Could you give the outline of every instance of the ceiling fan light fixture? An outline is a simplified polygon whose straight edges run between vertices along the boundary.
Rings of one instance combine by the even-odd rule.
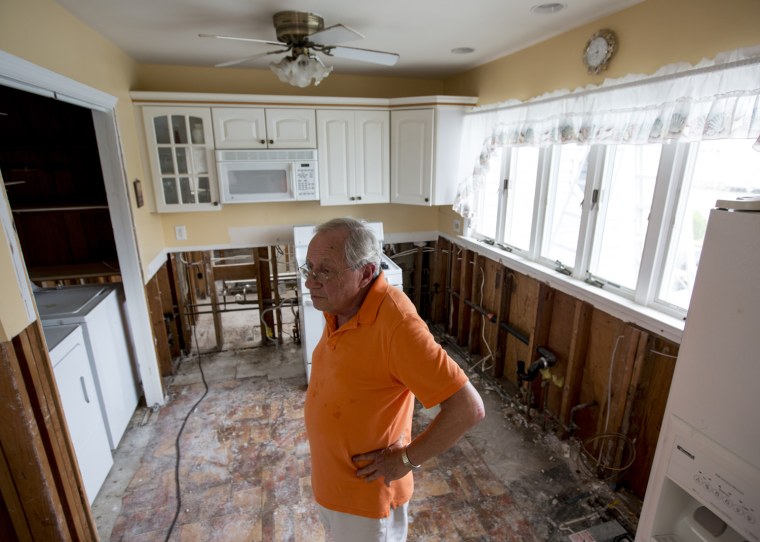
[[[279,78],[283,82],[302,88],[309,86],[313,80],[315,86],[331,73],[333,68],[325,66],[321,59],[315,55],[304,53],[296,55],[283,57],[280,61],[271,63],[270,68]]]

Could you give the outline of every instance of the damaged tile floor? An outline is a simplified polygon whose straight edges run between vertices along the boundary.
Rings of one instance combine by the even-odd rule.
[[[177,374],[167,383],[167,404],[155,410],[139,407],[115,454],[115,463],[92,507],[101,541],[145,542],[172,541],[289,541],[318,542],[325,539],[311,495],[309,453],[301,416],[306,386],[300,347],[294,343],[205,354],[181,360]],[[572,533],[613,519],[634,531],[636,512],[604,483],[584,478],[575,465],[573,447],[525,420],[516,405],[471,369],[455,352],[451,354],[465,368],[486,402],[487,418],[452,449],[426,464],[415,476],[416,489],[410,508],[410,541],[564,541]],[[179,444],[180,460],[178,474],[181,502],[178,515],[175,475],[177,436],[184,424]],[[416,433],[434,414],[418,408],[415,418]]]

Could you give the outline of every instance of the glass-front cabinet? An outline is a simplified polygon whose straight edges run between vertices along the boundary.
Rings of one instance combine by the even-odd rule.
[[[143,117],[152,172],[157,212],[177,212],[219,210],[221,208],[214,159],[214,148],[211,115],[210,109],[202,107],[180,107],[144,106]]]

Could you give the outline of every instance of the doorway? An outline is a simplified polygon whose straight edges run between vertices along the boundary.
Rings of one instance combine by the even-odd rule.
[[[126,299],[126,318],[132,345],[138,364],[139,375],[146,403],[151,406],[164,405],[164,397],[153,340],[130,203],[127,188],[115,113],[117,98],[57,74],[4,52],[0,52],[0,85],[31,94],[39,95],[82,107],[91,116],[107,203],[107,212],[111,225],[108,229],[113,235],[112,244],[104,238],[95,243],[107,253],[115,245],[116,259]],[[22,291],[22,296],[28,304],[27,294]]]

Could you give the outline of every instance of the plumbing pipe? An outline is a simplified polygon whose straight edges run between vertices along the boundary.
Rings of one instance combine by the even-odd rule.
[[[569,425],[563,428],[571,435],[580,427],[574,422],[574,417],[577,412],[584,409],[592,407],[599,405],[596,400],[592,400],[592,401],[584,403],[578,404],[572,407],[570,411],[569,421]]]
[[[529,344],[529,338],[525,335],[502,320],[498,325],[498,326],[516,338],[521,342],[527,345]],[[495,315],[493,315],[493,319],[491,319],[492,314],[481,307],[466,299],[464,299],[464,303],[468,306],[489,318],[490,321],[495,323],[496,321]],[[448,287],[447,292],[454,297],[458,299],[462,299],[460,294]]]
[[[557,360],[556,355],[546,348],[544,347],[538,347],[537,351],[541,356],[531,364],[527,371],[525,371],[525,361],[518,361],[517,366],[517,376],[519,381],[530,381],[534,380],[540,371],[551,367],[555,365]]]

